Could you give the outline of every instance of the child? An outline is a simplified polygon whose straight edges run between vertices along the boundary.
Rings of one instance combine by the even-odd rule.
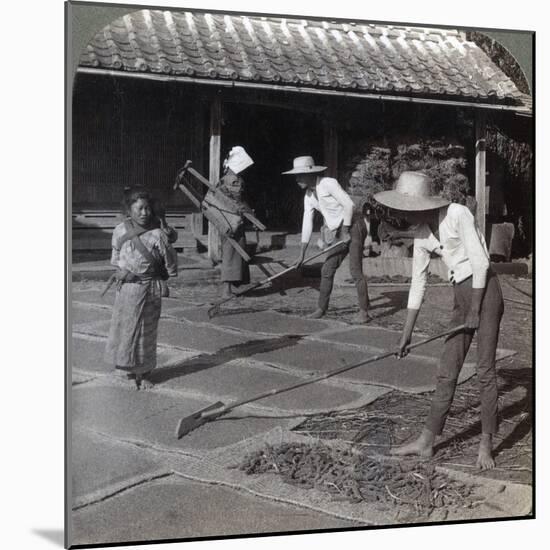
[[[171,276],[177,276],[177,256],[165,232],[159,228],[153,214],[151,196],[146,190],[139,188],[125,190],[124,205],[128,218],[114,229],[112,240],[112,254],[111,263],[119,269],[116,274],[117,282],[117,289],[105,357],[118,369],[126,372],[129,378],[135,379],[136,389],[152,387],[148,374],[156,367],[157,330],[161,311],[161,282]]]

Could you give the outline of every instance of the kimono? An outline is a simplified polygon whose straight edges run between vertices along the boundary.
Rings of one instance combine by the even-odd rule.
[[[127,221],[118,225],[113,232],[111,263],[121,270],[129,273],[127,281],[120,285],[116,293],[109,335],[104,358],[117,368],[133,374],[144,374],[156,367],[157,330],[161,311],[161,280],[157,266],[164,265],[168,276],[177,276],[177,254],[170,244],[167,234],[159,228],[151,229],[138,237],[156,262],[154,263],[144,257],[131,239],[123,239],[130,228]]]
[[[236,285],[243,284],[248,284],[250,281],[250,273],[248,263],[239,255],[226,238],[222,237],[222,249],[221,282],[229,282]],[[243,210],[251,209],[242,199],[242,191],[244,184],[242,177],[229,170],[221,179],[217,188],[229,198],[232,204]],[[246,249],[246,242],[244,221],[241,215],[237,223],[233,222],[234,226],[230,236],[244,249]]]

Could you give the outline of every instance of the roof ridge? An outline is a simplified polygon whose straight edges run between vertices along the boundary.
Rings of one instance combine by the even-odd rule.
[[[131,15],[141,12],[166,12],[184,14],[189,14],[192,16],[201,15],[203,16],[208,15],[214,17],[246,18],[253,20],[279,23],[283,22],[305,26],[320,26],[328,30],[334,29],[348,31],[354,29],[358,26],[369,26],[374,28],[402,30],[407,31],[421,31],[425,34],[434,34],[456,36],[466,32],[454,27],[441,27],[410,23],[398,23],[375,21],[347,19],[341,19],[300,16],[289,16],[283,15],[279,16],[266,14],[267,15],[243,13],[242,14],[213,11],[197,11],[186,9],[182,10],[160,9],[145,9],[132,12],[127,15]],[[347,29],[342,29],[342,27],[352,27]]]
[[[432,34],[436,34],[444,36],[457,36],[465,32],[457,28],[452,27],[446,28],[402,23],[398,24],[373,21],[372,22],[366,21],[347,19],[339,19],[308,17],[288,16],[277,16],[253,14],[225,14],[218,12],[206,12],[212,16],[220,16],[234,18],[247,18],[251,20],[279,23],[294,24],[305,27],[311,26],[316,27],[320,26],[326,30],[339,30],[345,32],[352,30],[356,30],[357,26],[368,26],[374,29],[386,29],[421,32],[427,35]],[[190,10],[185,10],[191,14],[198,13]]]

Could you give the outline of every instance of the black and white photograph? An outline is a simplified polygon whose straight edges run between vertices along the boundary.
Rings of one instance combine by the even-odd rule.
[[[335,5],[323,4],[318,13],[281,12],[272,4],[240,11],[230,4],[214,9],[182,0],[180,6],[65,2],[66,262],[65,547],[82,547],[357,531],[365,534],[384,528],[418,529],[519,519],[518,528],[535,517],[534,446],[535,31],[526,27],[493,28],[471,17],[472,26],[429,18],[424,22],[372,17],[366,2],[357,17],[342,16]]]

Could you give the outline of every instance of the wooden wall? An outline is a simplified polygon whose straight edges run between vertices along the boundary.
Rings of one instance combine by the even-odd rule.
[[[121,202],[123,187],[131,185],[144,185],[164,201],[169,209],[180,209],[188,205],[183,193],[172,190],[176,173],[188,159],[192,159],[196,168],[204,172],[207,165],[207,139],[208,102],[183,85],[103,76],[77,75],[73,98],[73,149],[72,196],[74,209],[117,209]]]
[[[163,200],[182,233],[191,234],[189,226],[197,225],[190,214],[193,209],[182,192],[173,190],[174,178],[187,159],[191,159],[196,169],[207,177],[209,173],[210,112],[213,95],[220,94],[222,109],[220,146],[222,157],[234,144],[244,145],[256,162],[246,173],[248,200],[261,219],[272,229],[299,231],[302,209],[302,196],[292,178],[280,174],[289,169],[295,156],[312,154],[318,163],[328,165],[343,186],[347,187],[356,162],[372,146],[391,148],[394,152],[402,144],[414,143],[420,139],[440,139],[444,142],[458,142],[465,147],[467,159],[466,173],[473,191],[475,160],[473,116],[471,112],[454,108],[383,103],[379,101],[336,98],[305,97],[280,91],[275,92],[234,90],[180,83],[81,74],[76,79],[73,97],[72,160],[73,238],[82,249],[109,247],[109,235],[116,222],[124,186],[142,184]],[[87,238],[74,237],[81,234]]]

